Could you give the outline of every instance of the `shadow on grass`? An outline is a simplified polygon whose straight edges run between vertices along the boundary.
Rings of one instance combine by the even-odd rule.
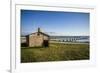
[[[47,47],[21,47],[21,49],[45,49],[49,47]]]

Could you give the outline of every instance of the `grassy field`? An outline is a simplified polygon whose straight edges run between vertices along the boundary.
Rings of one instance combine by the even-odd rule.
[[[39,62],[54,61],[61,61],[76,60],[84,60],[89,59],[89,44],[68,44],[54,43],[50,43],[50,46],[45,48],[46,47],[21,47],[21,61],[22,63],[33,62]]]

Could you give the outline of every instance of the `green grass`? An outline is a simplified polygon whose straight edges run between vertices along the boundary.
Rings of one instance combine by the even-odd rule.
[[[50,43],[50,46],[46,48],[44,47],[21,47],[21,61],[22,63],[33,62],[39,62],[54,61],[60,61],[75,60],[84,60],[89,59],[89,44],[68,44],[54,43]]]

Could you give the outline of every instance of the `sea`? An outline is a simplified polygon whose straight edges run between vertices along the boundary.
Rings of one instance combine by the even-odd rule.
[[[90,37],[88,36],[50,36],[50,40],[54,41],[65,42],[76,42],[85,43],[89,43],[90,41]]]

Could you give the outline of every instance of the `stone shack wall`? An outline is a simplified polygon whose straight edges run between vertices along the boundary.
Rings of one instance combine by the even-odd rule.
[[[43,40],[44,39],[40,36],[29,36],[29,46],[32,47],[37,47],[42,46]]]
[[[28,40],[29,38],[29,43],[28,41],[29,45],[28,43],[29,47],[39,47],[43,46],[44,39],[45,40],[49,41],[47,40],[49,39],[48,36],[41,34],[41,32],[38,36],[38,33],[34,33],[30,35],[29,36]]]

